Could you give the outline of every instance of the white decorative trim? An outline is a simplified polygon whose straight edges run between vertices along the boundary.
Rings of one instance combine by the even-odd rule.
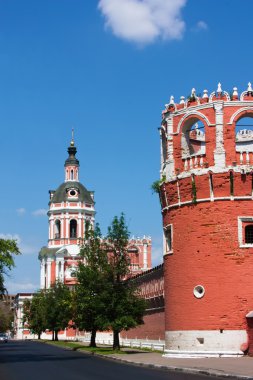
[[[195,116],[196,118],[198,117],[206,121],[207,126],[211,126],[211,124],[207,117],[203,114],[195,110],[192,110],[192,111],[185,113],[185,114],[182,118],[178,124],[177,129],[176,135],[177,134],[181,133],[180,132],[181,127],[185,120],[186,119],[190,116]],[[173,133],[174,135],[176,134],[174,133]]]
[[[239,247],[242,248],[253,248],[253,244],[244,243],[244,239],[243,235],[244,231],[243,226],[243,222],[248,222],[253,224],[253,216],[238,216],[238,237]]]
[[[171,224],[167,224],[163,229],[163,250],[164,256],[173,254],[173,225]],[[167,250],[168,245],[166,235],[165,237],[165,233],[167,230],[170,230],[171,243],[170,241],[171,249],[169,250]]]
[[[252,111],[253,114],[253,107],[246,106],[246,107],[241,108],[236,111],[231,117],[229,122],[226,124],[233,124],[234,120],[236,117],[237,116],[241,113],[245,111]]]
[[[196,203],[210,202],[219,201],[225,201],[244,200],[253,200],[253,197],[251,196],[243,196],[233,197],[230,196],[226,197],[217,197],[211,198],[213,197],[208,198],[196,199]],[[189,205],[192,204],[192,200],[188,201],[175,203],[163,208],[162,211],[163,212],[167,210],[169,210],[176,207],[180,207],[185,205]]]
[[[241,356],[244,354],[240,349],[241,345],[247,342],[248,338],[246,330],[230,330],[223,329],[219,330],[189,330],[167,331],[165,333],[165,340],[166,344],[165,357],[218,357],[222,356],[227,357]]]

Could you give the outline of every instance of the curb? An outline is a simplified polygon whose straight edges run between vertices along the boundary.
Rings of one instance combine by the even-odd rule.
[[[253,377],[242,375],[237,375],[232,373],[220,372],[219,370],[207,369],[203,369],[183,367],[170,366],[155,364],[149,364],[141,362],[134,362],[121,358],[113,356],[105,355],[100,354],[79,349],[54,345],[52,346],[64,349],[70,351],[77,352],[97,357],[108,360],[119,362],[130,365],[134,366],[150,368],[171,372],[178,372],[192,374],[196,374],[215,377],[220,378],[244,380],[253,380]],[[45,342],[47,344],[51,344],[46,342]]]

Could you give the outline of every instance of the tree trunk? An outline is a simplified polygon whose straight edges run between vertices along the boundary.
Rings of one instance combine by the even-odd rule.
[[[41,333],[38,333],[38,340],[42,339],[41,338]]]
[[[58,341],[58,330],[55,330],[55,341]]]
[[[90,345],[88,346],[92,347],[96,347],[96,334],[97,330],[95,329],[94,328],[91,332],[91,334]]]
[[[120,350],[119,334],[119,331],[115,330],[117,331],[113,331],[113,350]]]
[[[55,333],[53,329],[52,331],[52,341],[56,340],[55,339]]]

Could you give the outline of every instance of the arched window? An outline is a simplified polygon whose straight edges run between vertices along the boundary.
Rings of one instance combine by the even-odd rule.
[[[61,235],[61,224],[60,220],[57,219],[55,222],[55,239],[60,239]]]
[[[77,236],[77,221],[73,219],[70,222],[70,238],[76,238]]]
[[[248,244],[253,244],[253,224],[252,224],[245,226],[245,243]]]
[[[71,180],[75,179],[74,178],[74,172],[75,171],[71,170]]]
[[[236,123],[235,131],[236,151],[239,152],[253,152],[253,114],[252,117],[243,117],[239,119]]]
[[[200,120],[196,118],[191,118],[193,119],[188,120],[185,124],[182,131],[182,158],[185,158],[198,155],[203,155],[206,153],[205,128],[204,123]]]

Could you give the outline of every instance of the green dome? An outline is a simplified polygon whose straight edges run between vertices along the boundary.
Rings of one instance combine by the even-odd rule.
[[[80,182],[72,181],[67,181],[69,182],[65,182],[59,186],[55,192],[50,200],[49,204],[54,203],[59,203],[64,201],[85,202],[93,205],[95,203],[94,202],[91,196],[91,192],[88,191]],[[72,199],[69,195],[69,191],[70,191],[72,190],[76,191],[77,195],[73,198]]]

